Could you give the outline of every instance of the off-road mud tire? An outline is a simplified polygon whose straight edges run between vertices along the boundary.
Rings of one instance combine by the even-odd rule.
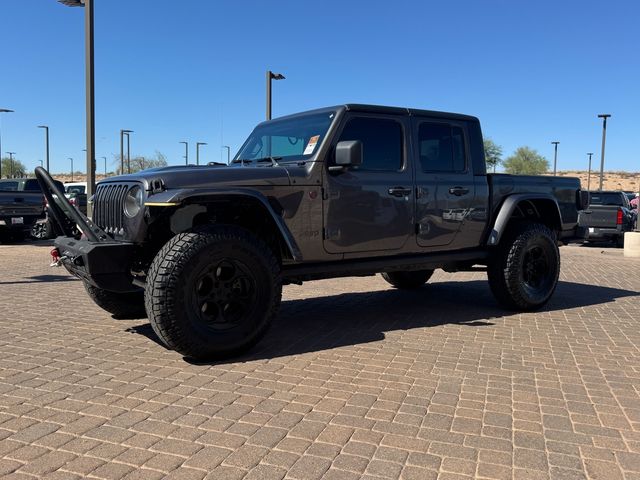
[[[560,257],[555,233],[543,224],[532,222],[519,222],[511,225],[498,246],[491,256],[488,267],[488,277],[491,290],[498,302],[509,309],[525,311],[535,310],[543,306],[549,300],[556,288],[560,270]],[[544,257],[535,268],[527,267],[531,261],[535,262],[538,254]],[[531,281],[534,277],[539,279],[535,282]],[[535,269],[535,273],[529,273]]]
[[[434,271],[432,270],[422,270],[418,271],[403,271],[385,272],[380,275],[390,284],[397,289],[410,290],[416,289],[422,287],[431,277]]]
[[[249,349],[263,337],[277,313],[281,300],[282,286],[279,261],[267,244],[245,229],[236,226],[223,225],[219,226],[200,227],[196,230],[176,235],[162,248],[153,261],[148,273],[145,294],[145,302],[149,320],[154,331],[166,346],[191,359],[205,361],[232,357]],[[231,305],[239,311],[234,322],[227,321],[224,301],[217,298],[233,295],[234,290],[238,295]],[[219,270],[228,268],[226,262],[231,263],[237,274],[227,284],[223,276],[217,277]],[[251,301],[238,300],[245,291],[251,291]],[[211,301],[206,301],[200,306],[202,295],[210,295]],[[203,293],[204,283],[211,283],[211,288]],[[240,282],[240,287],[236,288],[234,282]]]
[[[126,319],[145,318],[146,314],[144,302],[144,294],[143,290],[124,293],[108,291],[94,286],[86,282],[83,282],[86,290],[91,299],[101,308],[119,319]]]

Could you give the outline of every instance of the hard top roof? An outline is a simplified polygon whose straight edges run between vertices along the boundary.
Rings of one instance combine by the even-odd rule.
[[[275,121],[288,119],[303,115],[309,114],[343,110],[355,112],[368,113],[373,113],[399,115],[418,116],[432,117],[463,121],[478,121],[478,117],[462,114],[447,112],[436,111],[399,107],[362,104],[345,104],[328,107],[325,107],[297,113],[280,117],[273,119]]]

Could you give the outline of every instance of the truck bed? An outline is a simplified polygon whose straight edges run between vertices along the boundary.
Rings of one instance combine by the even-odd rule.
[[[578,222],[578,213],[576,207],[576,192],[580,187],[580,179],[573,177],[557,177],[545,175],[535,175],[487,174],[490,191],[490,208],[491,212],[497,211],[506,196],[521,193],[551,193],[557,200],[563,222],[563,230],[571,230],[575,228]]]

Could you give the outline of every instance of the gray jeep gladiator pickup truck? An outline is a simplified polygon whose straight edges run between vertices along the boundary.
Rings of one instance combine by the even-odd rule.
[[[84,281],[87,292],[100,307],[117,316],[147,315],[156,334],[166,346],[190,358],[205,360],[231,356],[249,348],[262,337],[278,311],[283,285],[327,278],[381,274],[394,288],[415,289],[426,283],[437,267],[450,271],[487,270],[491,290],[499,302],[510,309],[529,310],[543,306],[554,292],[560,271],[559,241],[575,237],[579,211],[588,204],[588,193],[581,191],[578,179],[541,176],[515,176],[486,173],[480,123],[476,117],[423,110],[350,104],[296,114],[258,124],[229,165],[165,167],[101,181],[92,200],[94,217],[90,220],[74,209],[55,204],[53,216],[65,234],[55,240],[59,262]],[[46,170],[37,169],[38,179],[54,193]],[[75,223],[82,232],[81,236],[71,234]]]

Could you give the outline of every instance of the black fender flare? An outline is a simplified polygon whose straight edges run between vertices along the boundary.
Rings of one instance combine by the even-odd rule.
[[[147,198],[145,205],[149,207],[176,207],[182,205],[211,201],[217,197],[239,197],[250,198],[259,202],[266,210],[277,227],[288,250],[294,261],[298,262],[302,260],[302,255],[293,236],[284,221],[283,217],[276,212],[271,204],[265,196],[256,190],[241,188],[220,188],[215,190],[209,189],[187,189],[167,190],[158,194],[153,195]]]
[[[531,201],[542,200],[547,202],[551,202],[554,206],[554,214],[557,213],[557,219],[553,219],[555,225],[557,220],[557,228],[562,230],[562,218],[559,206],[555,197],[551,194],[539,193],[526,193],[524,194],[514,194],[506,197],[501,205],[490,230],[487,241],[487,245],[492,246],[498,245],[505,231],[513,213],[520,203],[526,201]]]

